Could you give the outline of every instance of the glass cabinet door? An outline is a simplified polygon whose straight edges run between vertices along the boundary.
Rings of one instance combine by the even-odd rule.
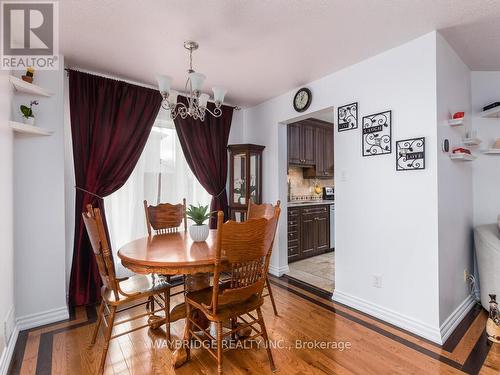
[[[260,145],[248,144],[237,144],[228,146],[230,156],[229,173],[229,195],[228,199],[230,214],[233,220],[242,221],[246,220],[246,215],[249,199],[258,204],[262,204],[262,179],[262,153],[265,147]]]
[[[246,197],[247,179],[246,172],[247,154],[243,152],[244,153],[238,153],[233,156],[233,192],[232,203],[237,204],[246,205]]]
[[[261,155],[256,153],[250,153],[250,170],[249,177],[250,181],[249,188],[250,194],[250,198],[254,202],[260,204],[261,197],[260,186],[260,178],[261,174],[260,167],[260,159]]]

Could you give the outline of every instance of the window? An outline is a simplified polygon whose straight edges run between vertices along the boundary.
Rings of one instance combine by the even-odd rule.
[[[169,203],[179,203],[185,197],[188,205],[195,204],[210,205],[211,197],[204,189],[193,174],[186,161],[173,123],[168,117],[168,113],[161,109],[153,127],[144,150],[133,172],[123,187],[111,195],[105,198],[105,208],[112,249],[116,253],[122,245],[133,240],[147,235],[143,201],[147,200],[148,204]],[[122,274],[126,273],[124,268],[117,261],[117,271]]]

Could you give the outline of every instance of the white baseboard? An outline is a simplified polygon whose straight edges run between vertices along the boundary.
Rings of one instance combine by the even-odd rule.
[[[476,302],[470,294],[450,315],[443,323],[440,328],[440,331],[443,344],[449,337],[471,309],[473,308]]]
[[[332,297],[334,301],[341,303],[358,310],[408,331],[438,344],[442,344],[441,337],[441,332],[439,327],[434,327],[410,317],[370,302],[337,290],[335,290]]]
[[[69,318],[68,308],[65,306],[59,308],[53,309],[38,313],[27,315],[16,319],[16,324],[19,331],[21,331],[41,326],[59,321],[65,320]]]
[[[19,332],[17,325],[14,325],[14,328],[10,338],[0,358],[0,375],[7,375],[14,350],[17,340]]]
[[[269,273],[270,273],[275,276],[280,277],[290,271],[288,265],[280,267],[275,267],[277,266],[270,265],[269,268]]]

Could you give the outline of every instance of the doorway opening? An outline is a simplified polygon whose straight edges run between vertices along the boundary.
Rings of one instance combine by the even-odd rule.
[[[291,280],[307,284],[313,288],[329,294],[333,293],[335,286],[335,206],[334,181],[335,172],[334,157],[334,113],[333,108],[324,110],[313,113],[304,118],[287,123],[287,243],[288,271],[284,274]]]

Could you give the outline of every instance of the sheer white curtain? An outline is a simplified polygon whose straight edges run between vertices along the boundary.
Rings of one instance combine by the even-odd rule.
[[[116,254],[119,248],[128,242],[147,235],[143,201],[147,200],[148,204],[169,203],[180,203],[184,197],[188,204],[196,204],[209,205],[211,197],[200,184],[191,171],[184,157],[173,123],[169,118],[168,113],[162,109],[159,113],[144,150],[133,172],[123,187],[109,196],[104,201],[109,232],[118,274],[123,275],[129,274],[127,270],[122,267]]]

